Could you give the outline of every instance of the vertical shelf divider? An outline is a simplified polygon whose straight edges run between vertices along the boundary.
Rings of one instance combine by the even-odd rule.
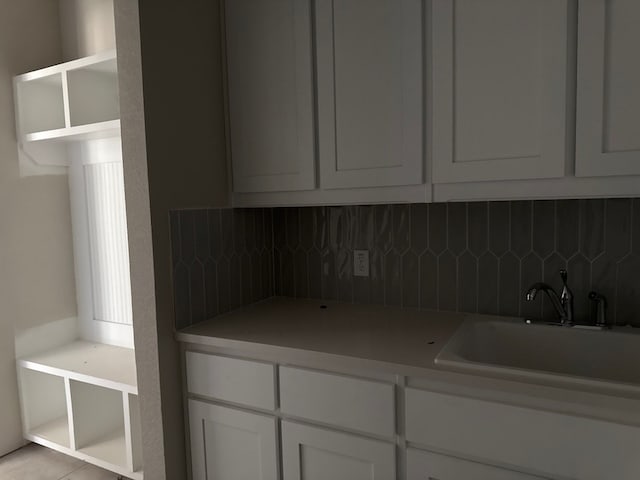
[[[133,454],[133,444],[131,428],[131,412],[129,398],[129,394],[126,392],[122,392],[123,409],[124,413],[125,431],[126,457],[127,468],[132,471],[135,471],[134,465]]]
[[[69,448],[72,450],[77,450],[76,438],[75,431],[75,426],[73,412],[73,404],[71,395],[71,391],[70,380],[68,376],[65,376],[64,379],[66,402],[67,406],[67,410],[69,433],[69,439],[70,443]]]
[[[67,71],[62,71],[62,85],[63,103],[65,124],[65,128],[71,128],[71,116],[69,94],[69,85]]]

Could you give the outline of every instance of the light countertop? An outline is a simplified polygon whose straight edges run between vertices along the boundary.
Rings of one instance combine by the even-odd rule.
[[[640,426],[640,398],[568,385],[515,380],[497,375],[468,373],[435,364],[434,359],[465,319],[507,320],[512,318],[367,305],[357,305],[337,302],[276,297],[234,311],[178,331],[175,338],[192,349],[200,346],[220,353],[265,359],[276,363],[299,364],[321,369],[352,368],[406,377],[409,385],[522,406],[584,416]]]
[[[433,368],[435,356],[467,316],[466,314],[426,311],[369,305],[360,305],[314,300],[301,300],[277,297],[229,313],[184,329],[178,332],[177,339],[181,342],[207,344],[214,346],[231,346],[233,341],[310,351],[423,368]]]

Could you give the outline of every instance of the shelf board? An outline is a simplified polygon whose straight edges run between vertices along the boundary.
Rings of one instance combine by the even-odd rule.
[[[120,135],[120,120],[110,120],[108,121],[100,122],[86,125],[82,125],[39,132],[30,133],[23,136],[23,143],[40,142],[50,142],[54,143],[69,142],[115,137]]]
[[[16,82],[23,82],[30,81],[72,70],[81,69],[89,69],[96,68],[103,69],[100,67],[94,67],[97,65],[117,58],[116,50],[109,50],[111,51],[102,52],[91,56],[78,59],[44,68],[16,76],[15,79]],[[109,68],[109,71],[116,71],[117,66]]]
[[[28,433],[30,436],[45,440],[64,447],[69,448],[70,446],[69,429],[68,418],[65,416],[58,418],[39,426],[31,429]]]
[[[32,356],[20,359],[19,363],[22,367],[64,377],[83,382],[130,393],[137,394],[137,381],[134,350],[126,348],[84,341],[77,341],[53,350]]]
[[[111,432],[90,445],[78,449],[78,451],[88,456],[108,463],[109,464],[125,469],[127,468],[127,464],[126,443],[124,430]]]

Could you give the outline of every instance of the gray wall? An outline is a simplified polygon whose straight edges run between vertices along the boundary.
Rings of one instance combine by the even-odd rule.
[[[63,60],[68,61],[92,55],[105,51],[116,49],[114,17],[114,7],[113,0],[60,0],[60,18],[62,34],[62,46]]]
[[[228,203],[221,64],[219,2],[215,1],[115,0],[116,34],[119,61],[122,134],[130,250],[135,344],[142,412],[145,476],[154,480],[185,478],[186,470],[181,368],[178,345],[174,338],[173,293],[171,275],[169,209],[224,206]]]
[[[76,317],[76,307],[68,184],[66,176],[49,176],[20,178],[16,140],[12,82],[12,76],[61,62],[61,45],[57,2],[43,2],[39,0],[1,0],[0,6],[0,313],[0,455],[21,445],[22,441],[15,366],[14,337],[16,332],[54,321]]]
[[[12,81],[13,76],[114,47],[112,0],[67,0],[43,2],[39,0],[9,1],[0,1],[0,135],[0,306],[0,406],[0,455],[22,444],[15,364],[14,337],[30,329],[60,320],[74,320],[76,316],[76,299],[68,182],[67,175],[20,178],[19,174],[14,115]]]
[[[294,208],[273,209],[274,259],[274,291],[276,295],[427,309],[552,318],[554,313],[547,301],[525,302],[524,292],[532,283],[543,280],[560,289],[559,269],[569,270],[569,282],[575,296],[575,311],[578,320],[592,320],[592,309],[586,295],[593,289],[608,296],[610,318],[620,324],[640,322],[640,200],[610,199],[600,200],[530,201]],[[216,286],[195,283],[199,276],[189,276],[181,270],[193,271],[193,263],[181,253],[190,242],[209,242],[213,247],[221,242],[213,238],[199,238],[198,218],[203,223],[207,217],[199,214],[195,218],[194,234],[176,230],[182,249],[174,248],[175,287],[183,303],[190,300],[185,295],[191,288],[190,304],[176,311],[176,320],[180,326],[214,315],[184,315]],[[370,250],[371,274],[368,278],[352,276],[353,249]],[[227,235],[233,235],[233,226],[227,226]],[[235,281],[243,289],[242,281]]]

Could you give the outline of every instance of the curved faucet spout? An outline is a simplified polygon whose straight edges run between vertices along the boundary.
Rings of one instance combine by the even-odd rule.
[[[526,292],[526,301],[534,301],[539,290],[545,292],[557,312],[560,319],[560,323],[565,324],[569,321],[568,316],[558,295],[552,287],[547,284],[542,282],[539,282],[532,285]]]

